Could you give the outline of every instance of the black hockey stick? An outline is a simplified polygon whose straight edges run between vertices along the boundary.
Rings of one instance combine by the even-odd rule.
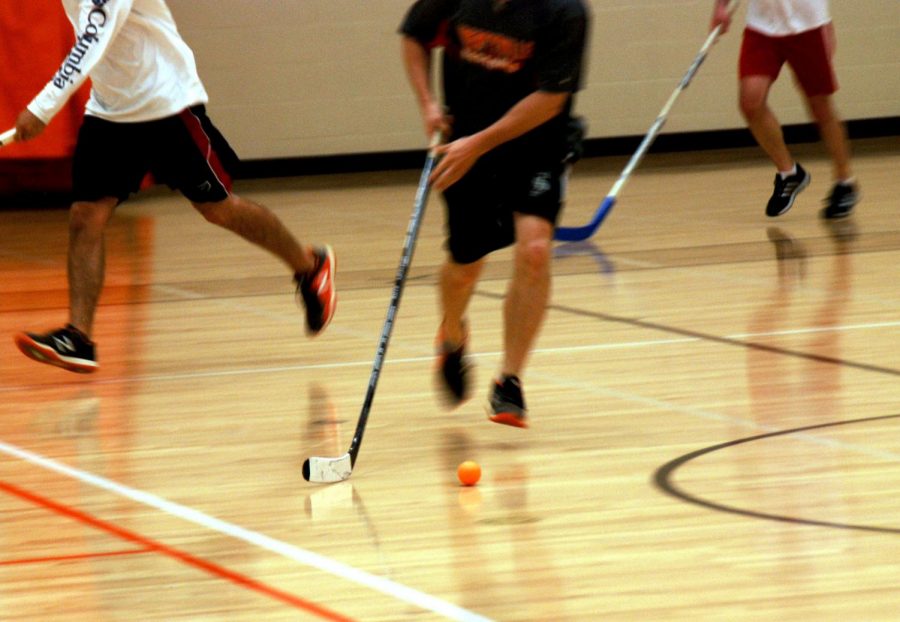
[[[396,275],[389,306],[377,350],[365,398],[348,452],[339,457],[311,457],[305,460],[302,469],[304,479],[316,483],[331,483],[345,480],[350,477],[357,459],[392,330],[401,295],[413,254],[428,196],[430,187],[429,181],[436,159],[435,149],[441,137],[436,134],[433,139],[420,177],[415,199],[413,212],[408,224],[405,241]]]
[[[557,227],[553,238],[560,241],[583,241],[594,235],[615,204],[617,195],[640,162],[667,120],[669,113],[677,98],[690,82],[707,56],[709,51],[720,35],[722,28],[721,23],[710,32],[703,45],[685,74],[663,107],[630,160],[609,192],[595,212],[590,222],[586,225],[573,227]],[[728,6],[729,14],[733,13],[738,3],[738,0],[731,0]]]

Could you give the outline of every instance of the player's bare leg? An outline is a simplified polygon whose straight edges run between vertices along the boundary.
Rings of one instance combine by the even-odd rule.
[[[808,172],[795,162],[784,140],[782,127],[767,103],[767,99],[772,80],[766,76],[750,76],[741,79],[740,98],[740,107],[751,131],[758,143],[775,165],[779,173],[775,175],[773,192],[767,204],[765,213],[769,217],[777,217],[787,212],[792,206],[800,192],[809,185],[811,178]]]
[[[766,102],[772,82],[768,76],[749,76],[741,80],[739,102],[740,110],[746,121],[750,130],[757,142],[773,162],[780,172],[790,171],[795,163],[785,142],[781,125],[774,113]]]
[[[193,203],[194,207],[203,215],[206,220],[231,231],[248,241],[265,249],[279,258],[295,273],[306,273],[315,268],[316,261],[312,246],[303,246],[269,208],[231,193],[225,200],[212,203]]]
[[[826,95],[807,97],[808,108],[819,129],[824,144],[831,158],[833,167],[833,177],[835,181],[849,180],[852,176],[850,148],[845,126],[835,111],[832,98]]]
[[[92,334],[94,318],[105,275],[105,247],[104,234],[105,228],[119,202],[114,198],[111,197],[92,202],[75,202],[70,209],[68,262],[67,267],[70,309],[69,323],[90,338]]]
[[[330,322],[336,306],[336,294],[334,286],[334,274],[336,262],[332,249],[328,246],[315,247],[301,244],[272,211],[264,206],[231,193],[225,200],[211,203],[193,203],[194,207],[210,222],[232,231],[246,240],[268,251],[283,261],[293,271],[298,300],[306,309],[306,332],[311,336],[318,335]]]
[[[89,202],[74,202],[69,213],[69,238],[67,272],[69,291],[69,323],[64,327],[45,333],[22,332],[15,335],[14,340],[21,352],[33,360],[79,373],[90,373],[99,370],[95,346],[91,338],[95,313],[105,276],[105,255],[104,234],[105,228],[118,203],[117,199],[111,197]]]
[[[468,327],[465,321],[465,314],[475,287],[482,272],[485,260],[481,259],[473,263],[461,264],[448,260],[442,266],[439,281],[439,301],[442,317],[436,340],[437,358],[436,372],[438,385],[445,403],[453,408],[468,399],[471,389],[471,366],[466,353],[468,337]]]
[[[502,374],[518,376],[524,368],[526,361],[543,322],[549,297],[553,226],[545,219],[533,216],[516,214],[516,243],[514,249],[514,270],[504,303],[504,356],[501,370]]]
[[[444,339],[454,344],[461,344],[466,338],[466,329],[464,319],[472,294],[484,267],[486,260],[482,259],[468,264],[459,264],[449,260],[442,266],[439,281],[439,301],[442,312],[443,330]]]
[[[550,222],[535,216],[515,214],[516,240],[514,248],[514,270],[504,303],[504,355],[500,376],[494,383],[488,403],[488,416],[494,422],[521,428],[527,427],[526,407],[519,376],[525,366],[526,361],[543,322],[550,293],[550,267],[553,226]]]
[[[807,97],[807,102],[810,113],[817,123],[821,136],[832,161],[833,186],[825,201],[826,205],[821,214],[823,218],[830,219],[845,218],[851,214],[860,197],[860,193],[852,172],[850,146],[845,126],[835,111],[832,97],[826,95]]]

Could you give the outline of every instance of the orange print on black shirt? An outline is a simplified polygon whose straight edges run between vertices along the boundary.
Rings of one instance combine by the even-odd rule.
[[[517,73],[522,67],[523,63],[533,56],[534,42],[521,41],[510,37],[460,24],[458,30],[461,46],[460,56],[465,60],[492,70],[499,70],[508,73]]]

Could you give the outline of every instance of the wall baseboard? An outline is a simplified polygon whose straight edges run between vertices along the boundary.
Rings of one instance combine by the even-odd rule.
[[[242,162],[237,175],[238,179],[255,179],[395,170],[417,169],[422,166],[424,150],[409,151],[251,160]],[[0,178],[7,179],[7,184],[0,187],[0,208],[31,208],[68,206],[69,200],[69,160],[0,160]],[[755,142],[748,130],[744,128],[658,135],[649,152],[659,153],[754,147]],[[900,136],[900,116],[885,118],[852,120],[845,122],[851,140]],[[585,143],[585,157],[632,155],[644,136],[589,138]],[[786,142],[793,144],[815,142],[820,138],[814,123],[784,126]]]
[[[253,160],[243,162],[239,176],[245,179],[377,171],[388,170],[415,169],[421,167],[424,155],[422,150],[360,154]],[[658,135],[649,151],[656,153],[754,147],[755,142],[748,129],[743,128]],[[853,120],[846,122],[849,138],[858,139],[900,136],[900,116],[885,118]],[[585,140],[585,157],[629,155],[635,151],[644,137],[640,136],[596,138]],[[786,142],[793,144],[819,141],[819,133],[814,123],[784,126]]]

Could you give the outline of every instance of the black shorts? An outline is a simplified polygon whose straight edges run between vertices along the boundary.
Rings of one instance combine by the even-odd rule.
[[[93,201],[107,197],[116,197],[120,202],[139,189],[148,172],[155,182],[163,183],[180,192],[192,202],[201,203],[221,201],[230,194],[233,176],[238,164],[238,158],[225,139],[206,116],[204,106],[200,105],[187,109],[176,115],[152,121],[127,123],[110,121],[86,115],[79,131],[73,162],[73,192],[75,201]]]
[[[486,158],[478,161],[463,178],[444,191],[446,208],[447,247],[455,263],[466,264],[475,262],[491,252],[515,243],[514,213],[533,215],[543,218],[555,226],[561,210],[564,194],[566,167],[560,160],[549,163],[512,161]]]

